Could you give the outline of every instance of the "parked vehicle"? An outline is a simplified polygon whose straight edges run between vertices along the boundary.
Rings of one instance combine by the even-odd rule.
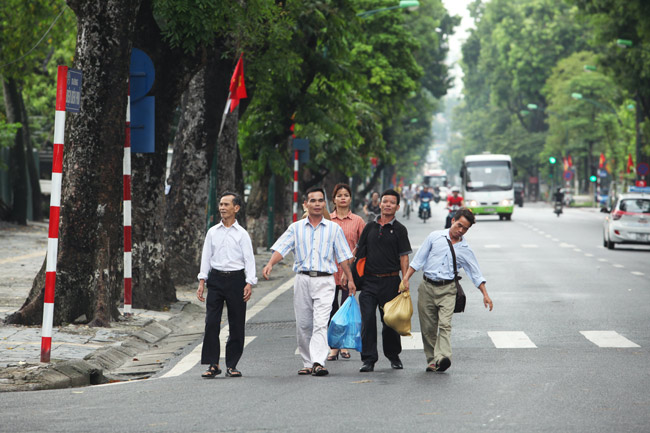
[[[650,188],[631,188],[633,192],[621,195],[612,209],[609,209],[610,213],[605,217],[603,228],[603,245],[609,249],[614,249],[616,244],[637,244],[650,245]]]

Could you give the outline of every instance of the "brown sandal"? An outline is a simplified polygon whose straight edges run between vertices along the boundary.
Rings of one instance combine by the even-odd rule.
[[[312,369],[307,367],[304,367],[298,371],[298,375],[311,375],[312,373]]]

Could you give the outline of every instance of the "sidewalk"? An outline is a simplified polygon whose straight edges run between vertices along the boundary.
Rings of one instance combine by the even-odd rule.
[[[1,325],[0,330],[0,392],[63,388],[151,377],[164,368],[168,361],[202,338],[205,314],[205,304],[198,301],[195,296],[196,284],[177,287],[178,302],[171,305],[168,311],[132,309],[133,315],[127,318],[122,316],[108,328],[93,328],[83,324],[70,324],[53,328],[51,364],[40,363],[41,326]],[[0,321],[21,307],[29,292],[34,277],[44,262],[47,244],[47,224],[31,223],[26,227],[0,222]],[[266,282],[261,275],[263,266],[268,262],[271,253],[265,251],[255,256],[257,267],[258,285],[254,287],[249,309],[258,301],[293,275],[289,257],[274,267],[272,280]],[[226,312],[223,317],[226,324]]]

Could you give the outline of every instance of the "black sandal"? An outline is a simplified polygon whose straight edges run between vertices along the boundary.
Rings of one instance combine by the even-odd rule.
[[[242,377],[242,373],[238,370],[235,368],[227,368],[227,371],[225,375],[227,377]]]
[[[207,371],[202,374],[202,377],[210,379],[215,377],[220,374],[221,374],[221,370],[219,368],[218,364],[211,364]]]
[[[312,374],[314,376],[324,376],[329,374],[328,370],[323,366],[317,363],[314,363]]]
[[[298,371],[298,375],[311,375],[312,373],[312,369],[308,367],[304,367]]]
[[[350,359],[351,357],[351,355],[349,351],[340,351],[340,356],[344,359]]]

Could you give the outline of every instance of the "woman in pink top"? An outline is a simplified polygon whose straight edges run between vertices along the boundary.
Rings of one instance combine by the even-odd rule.
[[[354,255],[356,251],[356,246],[358,242],[365,225],[363,218],[351,212],[350,208],[351,202],[351,189],[349,185],[342,183],[338,183],[334,188],[332,195],[335,209],[330,215],[332,221],[340,225]],[[348,298],[347,282],[339,264],[335,278],[336,290],[332,308],[331,317],[335,314],[339,307]],[[339,349],[331,349],[328,361],[334,361],[338,359],[339,353]],[[350,355],[347,349],[341,349],[340,354],[342,358],[349,359]],[[341,298],[339,304],[338,296],[341,292]]]

